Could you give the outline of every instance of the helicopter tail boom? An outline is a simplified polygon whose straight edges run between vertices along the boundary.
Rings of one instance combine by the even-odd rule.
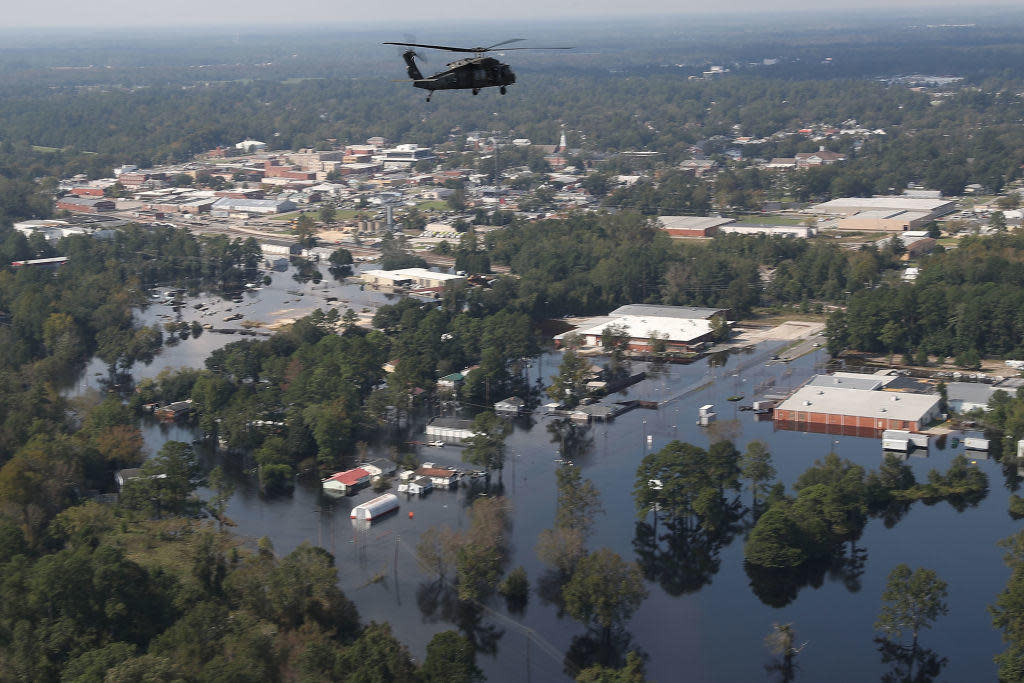
[[[409,78],[416,81],[424,80],[422,75],[415,61],[416,53],[414,50],[406,50],[402,55],[404,60],[407,65],[407,73]]]

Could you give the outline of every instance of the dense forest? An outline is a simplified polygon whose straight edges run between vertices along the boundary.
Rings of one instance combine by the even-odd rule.
[[[880,286],[853,293],[845,311],[836,311],[829,319],[828,333],[830,348],[835,351],[847,348],[876,353],[904,354],[918,358],[955,356],[975,367],[981,356],[1017,358],[1024,354],[1020,341],[1024,335],[1024,299],[1021,294],[1024,283],[1024,238],[1015,233],[983,238],[964,238],[957,249],[933,255],[922,262],[920,275],[914,283]]]
[[[738,318],[749,314],[755,306],[809,304],[813,302],[842,300],[848,291],[870,287],[881,279],[885,270],[896,267],[898,257],[890,250],[846,250],[832,243],[763,236],[721,235],[703,242],[673,240],[640,214],[625,212],[617,214],[575,214],[566,219],[516,224],[487,236],[488,252],[495,262],[509,265],[520,278],[516,300],[511,304],[537,318],[573,314],[601,314],[620,305],[639,302],[729,307]],[[767,283],[763,270],[772,273]]]

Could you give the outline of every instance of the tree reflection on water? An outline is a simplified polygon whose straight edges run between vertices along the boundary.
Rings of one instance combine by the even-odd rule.
[[[568,418],[561,418],[548,424],[547,429],[551,436],[550,442],[559,445],[559,457],[565,460],[576,460],[590,453],[594,444],[589,425],[581,425]]]
[[[750,581],[752,592],[766,605],[776,608],[784,607],[795,600],[800,590],[807,586],[819,588],[826,577],[834,581],[841,581],[850,592],[855,593],[861,589],[861,577],[865,570],[867,551],[852,542],[842,546],[839,552],[824,560],[807,562],[798,567],[781,569],[761,567],[744,561],[744,568]]]
[[[443,621],[452,623],[472,643],[476,652],[493,656],[497,653],[498,643],[506,631],[484,620],[484,606],[474,601],[459,600],[455,589],[449,582],[439,579],[422,583],[417,588],[417,604],[425,620],[429,622]]]
[[[686,518],[670,519],[662,523],[660,535],[655,526],[644,520],[636,523],[633,547],[639,564],[647,580],[658,583],[668,595],[677,596],[696,591],[709,583],[720,567],[719,551],[731,543],[740,528],[738,522],[742,516],[741,508],[736,505],[724,505],[718,517],[722,523],[712,526]]]
[[[878,636],[875,641],[881,654],[882,662],[886,664],[892,664],[892,669],[884,674],[881,679],[884,683],[930,683],[936,679],[948,662],[947,658],[941,657],[931,649],[923,648],[916,644],[908,646]]]
[[[625,666],[628,653],[632,650],[637,652],[644,661],[649,657],[644,651],[632,647],[632,634],[622,628],[606,632],[602,629],[587,629],[584,634],[574,636],[564,658],[563,666],[564,673],[574,679],[579,675],[580,671],[596,665],[614,669],[620,669]]]

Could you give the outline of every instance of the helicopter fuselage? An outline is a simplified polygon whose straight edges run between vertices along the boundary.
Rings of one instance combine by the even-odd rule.
[[[410,72],[415,87],[431,91],[451,89],[469,89],[475,92],[486,87],[503,87],[516,83],[516,77],[509,66],[492,57],[479,56],[457,60],[446,65],[448,69],[426,78],[416,77]],[[412,62],[413,55],[406,54],[406,63]]]

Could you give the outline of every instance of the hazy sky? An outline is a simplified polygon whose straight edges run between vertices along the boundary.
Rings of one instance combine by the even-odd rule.
[[[625,14],[709,13],[709,6],[716,12],[760,12],[806,10],[816,12],[829,8],[848,10],[865,9],[877,13],[883,9],[916,9],[939,6],[965,9],[977,4],[1020,8],[1021,0],[983,0],[982,4],[967,0],[849,0],[841,5],[825,3],[815,0],[650,0],[565,0],[553,3],[548,0],[518,0],[512,4],[489,0],[448,0],[429,2],[422,0],[392,0],[360,2],[351,0],[179,0],[155,3],[132,0],[99,0],[92,2],[77,0],[45,0],[34,2],[10,0],[5,3],[3,23],[6,27],[128,26],[167,27],[179,25],[224,24],[246,25],[275,23],[288,24],[308,24],[374,22],[402,22],[411,20],[474,21],[500,21],[504,14],[518,21],[548,18],[595,18]]]

